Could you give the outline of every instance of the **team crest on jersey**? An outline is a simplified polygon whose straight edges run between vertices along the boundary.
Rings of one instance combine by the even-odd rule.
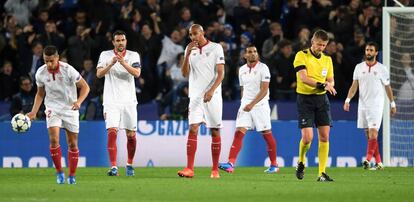
[[[367,72],[364,71],[361,73],[365,74]]]
[[[375,77],[377,74],[377,72],[375,70],[374,73]]]
[[[196,56],[196,53],[191,54],[194,56]]]
[[[208,51],[206,54],[207,58],[210,54]]]

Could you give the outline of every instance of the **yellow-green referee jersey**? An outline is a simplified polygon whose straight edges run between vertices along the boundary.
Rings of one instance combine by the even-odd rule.
[[[314,94],[319,95],[327,93],[325,90],[321,90],[309,85],[303,83],[300,78],[298,71],[302,69],[307,69],[307,76],[317,82],[324,83],[326,82],[327,78],[333,78],[334,75],[333,70],[333,66],[331,57],[326,55],[322,52],[318,59],[314,54],[309,49],[302,50],[296,53],[295,59],[293,64],[296,72],[297,84],[296,92],[300,94],[310,95]]]

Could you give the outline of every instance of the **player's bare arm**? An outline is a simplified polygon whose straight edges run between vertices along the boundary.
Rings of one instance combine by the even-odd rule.
[[[247,112],[251,111],[252,108],[265,97],[268,91],[269,87],[269,82],[261,82],[260,89],[259,93],[256,95],[255,99],[244,107],[243,110]]]
[[[348,113],[350,106],[350,101],[354,96],[356,93],[358,89],[359,84],[358,80],[353,80],[352,84],[348,92],[347,97],[347,98],[344,103],[343,107],[344,111],[347,111]]]
[[[190,55],[192,50],[193,49],[198,46],[198,43],[193,41],[187,45],[187,46],[185,55],[183,64],[181,68],[182,75],[185,77],[188,77],[190,71],[189,58]]]
[[[86,98],[90,90],[89,86],[83,78],[81,78],[76,84],[77,88],[79,88],[79,95],[77,101],[73,103],[72,110],[79,110],[80,107],[82,103]]]
[[[98,67],[97,69],[96,76],[99,78],[105,77],[104,76],[113,66],[117,61],[117,58],[115,57],[113,57],[110,64],[109,64],[105,67]]]
[[[32,120],[36,118],[36,115],[39,109],[46,94],[45,87],[43,86],[44,87],[39,87],[37,88],[37,92],[35,96],[34,103],[32,107],[31,113],[30,111],[27,115],[31,120]]]
[[[224,78],[224,64],[218,64],[216,65],[217,77],[210,89],[204,94],[204,102],[209,102],[211,99],[216,89],[221,83]]]
[[[129,73],[135,77],[139,77],[141,72],[141,69],[139,68],[135,68],[130,65],[126,62],[125,61],[122,55],[117,54],[116,58],[117,60]]]
[[[397,112],[397,110],[393,95],[392,89],[390,85],[386,85],[385,88],[386,93],[389,100],[390,102],[391,108],[390,112],[391,110],[391,115],[395,115]]]
[[[304,84],[314,87],[318,87],[319,83],[315,81],[309,77],[308,78],[307,70],[305,69],[303,69],[298,72],[301,80]],[[337,92],[336,91],[334,87],[334,85],[333,78],[329,78],[326,80],[328,81],[321,85],[324,85],[324,90],[328,91],[331,95],[336,95]]]

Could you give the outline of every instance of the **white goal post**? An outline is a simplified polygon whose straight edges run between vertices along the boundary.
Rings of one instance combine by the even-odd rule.
[[[404,95],[405,91],[401,90],[404,83],[403,77],[396,75],[405,71],[401,64],[402,55],[408,52],[414,62],[414,7],[383,7],[382,18],[383,28],[382,26],[383,38],[382,44],[383,58],[383,64],[390,69],[391,83],[400,88],[393,90],[394,94],[398,101],[398,95]],[[383,161],[386,166],[413,166],[414,162],[414,99],[408,98],[404,101],[396,104],[399,111],[399,116],[395,117],[390,117],[390,110],[388,98],[386,96],[383,119]],[[414,87],[412,90],[414,95]]]

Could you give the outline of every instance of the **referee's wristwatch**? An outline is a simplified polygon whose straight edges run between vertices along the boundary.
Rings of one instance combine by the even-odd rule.
[[[325,83],[317,82],[316,85],[317,90],[318,89],[325,90],[325,88],[327,84]]]

